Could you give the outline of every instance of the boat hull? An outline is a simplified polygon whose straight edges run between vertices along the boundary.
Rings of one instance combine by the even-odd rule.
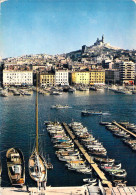
[[[29,160],[29,174],[32,179],[37,182],[47,182],[47,167],[46,163],[44,159],[41,155],[37,154],[35,150],[30,157]]]

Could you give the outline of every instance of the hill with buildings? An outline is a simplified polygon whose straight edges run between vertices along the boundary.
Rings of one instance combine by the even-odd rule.
[[[33,78],[37,70],[42,76],[42,83],[50,85],[49,78],[44,77],[50,77],[52,79],[51,82],[54,86],[56,82],[59,86],[59,84],[66,84],[71,83],[77,84],[81,82],[81,84],[88,84],[92,83],[96,84],[112,83],[134,83],[136,72],[136,50],[126,50],[111,46],[109,43],[105,43],[103,35],[101,39],[97,38],[96,42],[92,46],[88,46],[84,45],[79,50],[59,55],[50,55],[44,54],[30,55],[26,55],[19,57],[15,57],[3,59],[0,64],[2,64],[0,73],[1,77],[1,83],[5,83],[5,85],[9,85],[9,83],[29,83],[33,84]],[[25,76],[28,75],[28,81],[21,79],[27,77]],[[18,74],[19,81],[17,81],[17,76]],[[77,79],[78,74],[80,78]],[[61,76],[64,75],[64,78]]]

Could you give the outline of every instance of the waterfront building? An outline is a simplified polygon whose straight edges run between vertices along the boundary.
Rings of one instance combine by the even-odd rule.
[[[82,84],[89,85],[90,81],[90,75],[89,71],[78,71],[76,72],[72,72],[72,78],[71,76],[72,80],[72,84]]]
[[[10,85],[14,86],[13,85],[17,86],[26,85],[33,85],[33,73],[32,69],[31,71],[26,70],[28,71],[24,70],[5,70],[7,69],[3,70],[3,86],[12,86]]]
[[[110,84],[119,84],[120,77],[119,76],[119,70],[115,69],[110,70],[110,69],[106,70],[105,71],[105,83]]]
[[[92,85],[97,84],[97,85],[101,84],[105,84],[105,70],[96,70],[98,69],[94,70],[92,70],[94,69],[90,70],[90,84]]]
[[[122,61],[120,64],[119,68],[120,74],[120,80],[121,84],[133,84],[134,82],[135,74],[134,76],[135,72],[135,63],[131,61]]]
[[[53,72],[47,72],[45,73],[40,73],[39,78],[39,85],[42,86],[54,86],[55,84],[55,73]]]
[[[55,70],[55,85],[69,85],[69,74],[68,69],[57,69],[59,70]]]

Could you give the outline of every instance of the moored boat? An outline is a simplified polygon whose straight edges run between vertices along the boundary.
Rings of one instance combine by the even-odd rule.
[[[112,175],[116,177],[123,178],[125,178],[127,175],[127,173],[125,169],[120,170],[109,173]]]
[[[84,110],[82,112],[81,110],[81,114],[84,116],[95,115],[102,115],[102,112],[100,111],[90,111]]]
[[[1,90],[0,92],[0,96],[4,97],[8,97],[8,93],[7,90]]]
[[[67,105],[63,105],[65,106],[58,104],[51,106],[52,109],[61,109],[72,108]]]
[[[32,179],[37,182],[37,186],[40,186],[41,183],[45,183],[43,184],[45,185],[47,181],[47,164],[45,160],[41,155],[39,152],[38,139],[38,79],[37,80],[36,95],[36,140],[35,147],[29,159],[29,165],[28,163],[29,170],[29,174]],[[37,73],[37,78],[38,78],[38,74]]]
[[[18,149],[16,148],[12,148],[8,149],[8,150],[6,154],[7,162],[8,174],[10,181],[12,185],[20,185],[22,186],[25,182],[25,166],[23,153]]]
[[[94,157],[94,160],[99,162],[108,163],[110,162],[111,163],[115,162],[115,159],[104,158]]]
[[[62,95],[62,93],[58,91],[54,91],[50,92],[50,95]]]
[[[91,178],[87,178],[83,179],[83,182],[89,183],[93,183],[97,181],[97,179]]]

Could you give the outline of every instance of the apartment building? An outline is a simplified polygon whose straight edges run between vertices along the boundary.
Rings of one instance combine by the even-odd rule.
[[[106,70],[105,71],[105,83],[108,84],[119,84],[120,80],[119,74],[119,70],[115,69],[110,70],[110,69]]]
[[[13,85],[17,86],[24,85],[33,85],[33,71],[31,70],[32,71],[16,70],[9,70],[5,69],[4,71],[3,69],[3,86],[9,86]]]
[[[55,73],[51,72],[47,72],[45,73],[40,73],[39,78],[39,82],[40,86],[54,86],[55,84]]]
[[[89,85],[90,81],[90,72],[88,71],[76,71],[78,72],[74,72],[70,73],[72,74],[71,80],[72,78],[72,84],[80,84]]]
[[[90,69],[90,83],[91,85],[98,84],[105,84],[105,70],[96,70],[92,69],[91,71]]]
[[[120,76],[120,80],[121,84],[132,84],[134,83],[135,73],[135,63],[131,61],[122,61],[119,66]]]
[[[57,70],[55,70],[55,85],[69,85],[69,73],[67,69],[60,69],[62,70],[59,69]]]

